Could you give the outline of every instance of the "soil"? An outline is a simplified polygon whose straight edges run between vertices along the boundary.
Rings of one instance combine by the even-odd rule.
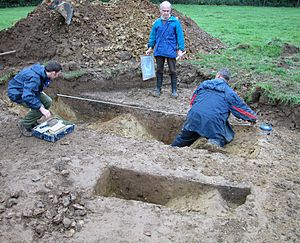
[[[17,121],[26,113],[25,109],[10,102],[6,94],[6,84],[1,85],[0,110],[0,189],[0,242],[7,242],[300,242],[300,204],[299,149],[299,107],[289,107],[267,101],[258,91],[258,102],[250,105],[259,114],[259,122],[255,126],[230,118],[236,133],[235,139],[222,150],[213,150],[201,145],[201,141],[194,147],[174,148],[169,145],[180,130],[185,118],[191,93],[199,83],[210,76],[183,60],[178,63],[179,76],[178,99],[171,98],[169,78],[166,72],[162,96],[158,98],[153,96],[154,80],[142,81],[137,59],[131,65],[118,61],[118,66],[112,65],[117,59],[112,55],[103,57],[106,63],[102,68],[92,60],[87,64],[80,50],[76,53],[76,63],[71,56],[52,51],[43,39],[58,40],[54,36],[49,39],[48,35],[39,40],[45,47],[45,55],[35,53],[21,45],[36,38],[31,31],[49,31],[57,36],[51,26],[58,28],[61,34],[68,35],[67,27],[59,15],[40,7],[10,30],[0,33],[1,40],[8,37],[7,32],[12,33],[15,43],[8,39],[0,44],[1,48],[6,45],[5,49],[18,49],[16,56],[7,57],[3,73],[19,69],[21,65],[28,65],[36,59],[44,60],[54,57],[63,62],[64,66],[80,70],[82,66],[86,72],[78,77],[65,78],[56,82],[46,91],[54,100],[52,113],[76,124],[74,132],[53,143],[33,137],[23,137],[18,130]],[[92,34],[93,28],[107,28],[93,19],[110,19],[115,20],[130,16],[126,7],[134,12],[133,1],[118,1],[109,5],[103,4],[74,3],[75,9],[80,9],[81,18],[75,16],[73,23],[75,36],[93,41]],[[149,21],[145,27],[146,36],[158,9],[146,1],[138,1],[140,9],[133,14],[149,14]],[[272,123],[273,129],[270,133],[258,129],[261,122]],[[71,38],[61,40],[61,47],[71,47]],[[202,48],[203,52],[216,50],[213,44]],[[82,33],[82,24],[88,22],[92,29],[84,27],[87,34]],[[23,43],[16,38],[17,33],[26,38]],[[141,45],[139,54],[131,54],[137,58],[145,48]],[[93,45],[86,45],[86,51]],[[109,24],[117,26],[112,20]],[[43,21],[50,18],[54,21]],[[141,24],[139,20],[133,23]],[[142,10],[146,5],[147,11]]]

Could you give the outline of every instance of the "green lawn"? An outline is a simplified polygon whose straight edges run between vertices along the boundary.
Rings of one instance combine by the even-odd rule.
[[[174,5],[177,10],[190,17],[204,30],[213,36],[218,38],[229,47],[218,55],[207,55],[199,54],[199,58],[192,62],[199,65],[205,70],[215,70],[222,67],[226,67],[230,68],[235,76],[233,86],[239,88],[246,86],[254,89],[259,86],[267,96],[271,99],[293,104],[300,104],[300,53],[287,57],[282,57],[282,48],[285,42],[300,47],[300,10],[296,8],[245,7],[235,6],[214,6],[192,5]],[[251,98],[251,92],[247,95]]]
[[[19,20],[27,16],[27,14],[33,10],[35,8],[33,7],[20,7],[16,8],[0,8],[0,30],[2,30],[8,28],[12,26]]]

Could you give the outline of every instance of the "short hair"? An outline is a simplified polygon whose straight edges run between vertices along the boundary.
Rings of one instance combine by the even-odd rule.
[[[220,69],[218,72],[218,74],[224,78],[225,80],[229,81],[230,79],[230,75],[231,77],[230,71],[226,68],[222,68],[224,69]]]
[[[62,70],[62,68],[61,64],[56,61],[49,61],[45,67],[45,70],[48,72],[54,72],[52,71],[58,72]]]
[[[171,3],[169,1],[165,1],[160,4],[160,9],[162,9],[162,7],[166,5],[166,6],[170,7],[171,10]]]

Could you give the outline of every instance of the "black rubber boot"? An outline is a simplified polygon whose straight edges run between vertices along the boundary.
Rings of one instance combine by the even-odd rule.
[[[161,89],[163,81],[163,74],[157,73],[157,80],[156,89],[155,96],[159,97],[161,93]]]
[[[171,79],[172,95],[172,97],[176,98],[178,97],[177,90],[177,78],[176,74],[172,74],[170,75]]]

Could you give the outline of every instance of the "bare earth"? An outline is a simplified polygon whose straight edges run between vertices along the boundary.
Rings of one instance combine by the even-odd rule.
[[[299,131],[276,126],[270,135],[264,134],[256,127],[238,125],[235,120],[236,139],[222,151],[212,152],[205,149],[173,148],[159,140],[153,124],[172,127],[172,122],[166,119],[173,115],[149,111],[139,114],[133,108],[131,113],[104,108],[105,114],[112,112],[113,116],[107,115],[105,121],[102,105],[98,108],[93,102],[86,104],[85,112],[92,105],[95,119],[86,119],[79,110],[77,104],[72,108],[66,97],[56,101],[56,110],[65,117],[71,116],[76,125],[75,131],[53,144],[36,138],[27,138],[20,135],[16,125],[19,117],[24,111],[8,102],[5,96],[2,100],[0,117],[1,127],[0,133],[1,139],[0,210],[1,221],[0,242],[299,242]],[[187,99],[191,90],[181,89],[181,95],[177,100],[169,98],[170,87],[166,87],[161,98],[156,98],[146,94],[152,90],[135,90],[131,92],[123,92],[122,103],[128,103],[135,99],[139,106],[181,114],[185,112],[184,107],[180,108],[179,103]],[[118,92],[103,92],[97,97],[118,97]],[[95,116],[99,110],[99,119]]]

